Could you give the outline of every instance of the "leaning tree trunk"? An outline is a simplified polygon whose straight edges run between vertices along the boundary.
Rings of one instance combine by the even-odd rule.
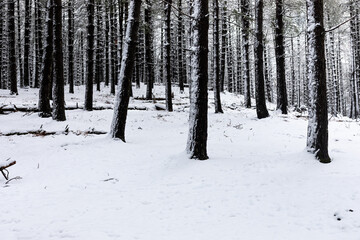
[[[141,4],[141,0],[131,0],[130,2],[129,15],[127,25],[126,35],[124,43],[123,56],[121,66],[118,89],[116,100],[114,108],[114,113],[110,133],[113,138],[120,139],[125,143],[125,128],[130,94],[131,80],[133,72],[136,49],[137,36],[138,32],[140,11]]]
[[[192,100],[190,106],[189,132],[187,146],[187,151],[191,159],[205,160],[208,159],[207,150],[207,133],[208,128],[207,124],[208,120],[208,91],[207,87],[208,83],[208,30],[209,26],[208,5],[208,0],[194,0],[194,14],[193,27],[192,55],[191,88],[190,96]]]
[[[223,113],[221,103],[220,90],[221,92],[220,85],[221,80],[220,77],[220,45],[219,40],[220,42],[219,31],[219,2],[218,0],[214,0],[214,93],[215,109],[215,113]]]
[[[9,71],[10,89],[10,93],[13,94],[18,94],[17,85],[17,76],[16,55],[16,43],[15,22],[15,0],[10,0],[8,3],[8,14],[9,20],[8,24],[9,40]]]
[[[85,102],[84,109],[87,111],[92,111],[93,105],[93,85],[94,79],[93,81],[94,75],[94,4],[94,0],[90,0],[88,1],[87,12],[88,16],[87,37],[87,76],[86,81]]]
[[[164,78],[166,81],[166,88],[165,92],[166,98],[166,107],[167,111],[171,112],[173,111],[172,100],[171,79],[171,26],[171,8],[172,0],[165,0],[165,22],[166,26],[165,31],[165,57],[164,55],[165,61]]]
[[[53,111],[52,116],[54,120],[59,121],[66,121],[65,110],[64,87],[64,82],[63,59],[62,35],[62,0],[54,0],[54,20],[55,24],[54,35],[54,62],[55,66],[54,66],[53,101]]]
[[[40,75],[40,82],[39,97],[38,108],[40,113],[39,114],[40,117],[50,117],[51,115],[50,99],[51,85],[53,70],[53,0],[48,0],[47,5],[47,12],[48,10],[46,22],[47,26],[46,41],[45,53],[42,60],[42,69]]]
[[[256,94],[256,105],[257,117],[260,119],[265,118],[269,116],[266,106],[265,90],[264,77],[264,71],[263,67],[264,65],[263,54],[264,50],[263,43],[263,0],[257,0],[255,10],[256,8],[256,15],[255,46],[255,72]]]
[[[283,0],[276,0],[276,15],[275,38],[275,48],[277,76],[277,109],[281,110],[282,114],[287,114],[288,101],[287,98],[286,80],[285,71],[285,57],[284,38],[283,34],[284,30],[284,25],[283,16],[284,12],[283,5]]]
[[[325,32],[323,22],[323,0],[307,0],[307,11],[308,15],[307,19],[308,29],[309,59],[309,85],[311,97],[310,99],[309,118],[307,141],[307,147],[310,152],[314,153],[316,158],[323,163],[328,163],[331,161],[328,153],[328,118],[327,99],[326,76],[325,47],[324,44]]]

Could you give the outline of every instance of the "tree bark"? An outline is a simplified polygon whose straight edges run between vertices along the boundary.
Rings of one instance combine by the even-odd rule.
[[[46,21],[47,26],[46,41],[45,53],[42,60],[42,69],[40,75],[40,82],[39,97],[38,108],[40,112],[39,115],[41,117],[51,117],[50,96],[51,88],[51,84],[53,73],[53,8],[54,10],[53,4],[53,0],[48,0],[47,3],[47,23]]]
[[[323,0],[307,0],[307,11],[308,15],[307,20],[308,28],[309,58],[309,86],[311,97],[310,101],[308,130],[307,141],[307,147],[310,152],[314,153],[316,158],[323,163],[328,163],[331,161],[328,153],[328,118],[327,99],[326,76],[325,48],[324,43],[325,33],[323,21]]]
[[[287,98],[286,80],[285,71],[285,57],[284,38],[283,34],[284,30],[284,25],[283,16],[284,12],[283,7],[283,0],[276,0],[276,16],[275,39],[275,52],[276,58],[277,80],[277,109],[281,110],[282,114],[287,114],[288,101]]]
[[[249,42],[250,22],[249,23],[250,16],[250,12],[249,14],[250,8],[249,4],[250,6],[249,0],[241,0],[241,4],[242,32],[243,52],[244,56],[243,60],[244,62],[244,75],[243,73],[244,81],[244,89],[245,107],[247,108],[251,108],[251,96],[250,75],[250,68],[249,47]]]
[[[155,79],[154,60],[153,47],[153,32],[152,11],[152,7],[151,0],[146,0],[145,17],[145,54],[147,73],[148,74],[147,81],[147,85],[146,98],[149,100],[153,99],[152,98],[152,92],[153,86]]]
[[[95,5],[94,0],[90,0],[88,1],[87,10],[88,23],[87,28],[87,74],[85,98],[85,102],[84,109],[87,111],[92,111],[93,103],[93,99],[94,67],[94,37],[95,39],[94,32],[94,25]]]
[[[263,52],[264,52],[263,41],[263,0],[257,0],[255,9],[256,13],[256,17],[255,46],[255,71],[256,93],[256,105],[257,117],[260,119],[265,118],[269,116],[266,105],[265,91],[264,76],[264,72],[263,65],[264,67]]]
[[[127,115],[127,111],[129,102],[130,94],[131,80],[133,72],[136,49],[137,36],[138,32],[140,11],[141,4],[141,0],[131,0],[130,2],[129,15],[127,25],[126,35],[124,43],[124,52],[122,60],[119,81],[119,85],[114,108],[114,113],[112,122],[110,135],[116,139],[120,139],[125,143],[125,128]]]
[[[10,89],[10,93],[13,94],[18,94],[17,85],[17,76],[16,55],[16,43],[15,22],[15,0],[10,0],[8,3],[8,13],[9,21],[8,25],[9,39],[9,73]]]
[[[208,82],[208,31],[209,25],[208,0],[194,0],[194,9],[196,9],[193,14],[194,18],[193,23],[193,42],[191,81],[191,89],[190,96],[192,100],[190,104],[189,132],[187,146],[187,151],[191,159],[205,160],[208,159],[207,150],[207,133],[208,128],[207,124],[208,110],[208,88],[207,90]]]
[[[52,116],[54,120],[59,121],[66,121],[65,111],[64,88],[64,82],[63,59],[62,35],[62,0],[54,0],[54,20],[55,24],[54,35],[54,64],[55,62],[54,70],[53,103],[53,111]]]
[[[222,107],[221,104],[221,98],[220,93],[221,89],[220,82],[221,82],[220,75],[220,45],[219,40],[220,42],[219,31],[219,20],[220,22],[219,15],[219,2],[218,0],[214,0],[214,93],[215,109],[215,113],[223,113]]]
[[[69,0],[68,3],[68,50],[69,58],[68,73],[69,93],[74,93],[74,28],[73,24],[74,20],[74,12],[73,7],[74,5],[73,0]]]
[[[166,105],[167,111],[171,112],[173,111],[172,100],[171,77],[172,79],[171,72],[171,65],[172,67],[171,60],[171,8],[172,0],[166,0],[164,1],[165,7],[165,20],[166,24],[165,33],[165,57],[164,55],[165,61],[164,78],[166,81],[166,88],[165,92],[166,98]]]

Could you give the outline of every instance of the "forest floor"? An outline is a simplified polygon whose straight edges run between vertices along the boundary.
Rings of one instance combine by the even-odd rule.
[[[243,98],[229,93],[222,94],[225,114],[213,114],[213,95],[210,91],[208,145],[209,161],[189,160],[185,152],[188,129],[188,96],[175,89],[174,112],[156,111],[153,102],[132,99],[130,105],[148,109],[129,111],[126,132],[127,143],[112,140],[108,135],[86,134],[90,130],[109,132],[113,111],[109,110],[86,112],[80,109],[66,111],[67,122],[60,122],[39,118],[37,113],[15,112],[0,116],[0,135],[39,130],[63,133],[67,127],[68,134],[45,136],[38,134],[0,136],[0,163],[10,158],[18,163],[9,168],[10,177],[21,177],[7,182],[0,174],[0,238],[6,240],[20,239],[47,240],[55,239],[190,240],[270,240],[337,239],[360,240],[360,123],[346,118],[332,118],[329,124],[329,151],[333,162],[324,166],[305,150],[307,119],[292,112],[287,117],[274,111],[274,105],[269,105],[271,117],[257,121],[255,109],[245,109],[242,104]],[[36,106],[38,91],[33,89],[21,89],[18,96],[10,96],[7,91],[0,90],[0,105]],[[95,92],[95,106],[112,106],[114,99],[106,88],[101,92]],[[66,106],[82,106],[84,89],[77,86],[75,95],[66,94]],[[145,87],[139,90],[134,89],[134,96],[145,96]],[[164,88],[156,86],[156,97],[163,97]]]

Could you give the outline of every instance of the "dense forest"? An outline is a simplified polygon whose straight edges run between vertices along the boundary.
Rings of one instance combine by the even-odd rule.
[[[193,159],[207,159],[206,143],[207,137],[208,91],[214,91],[215,113],[223,113],[220,93],[228,92],[244,96],[244,105],[247,109],[255,105],[258,119],[269,117],[266,102],[275,103],[283,115],[290,111],[309,112],[308,147],[321,162],[330,162],[327,150],[328,134],[327,125],[329,116],[345,116],[355,119],[359,118],[360,104],[360,5],[358,0],[254,0],[167,0],[163,1],[153,0],[88,0],[8,0],[0,2],[0,88],[9,90],[10,94],[18,95],[18,88],[39,88],[39,117],[51,117],[58,121],[65,121],[64,94],[74,94],[75,86],[86,85],[84,110],[93,111],[93,93],[106,86],[110,94],[116,95],[111,135],[125,141],[125,126],[129,99],[132,95],[132,88],[139,88],[141,84],[146,84],[145,99],[152,100],[154,85],[163,85],[165,89],[166,111],[173,112],[172,87],[179,87],[181,92],[190,91],[190,125],[187,149]],[[69,92],[64,92],[64,85],[68,85]]]

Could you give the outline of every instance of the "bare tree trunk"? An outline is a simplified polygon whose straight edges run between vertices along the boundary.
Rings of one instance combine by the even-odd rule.
[[[219,2],[218,0],[214,0],[214,93],[215,109],[215,113],[223,113],[221,102],[220,92],[221,90],[220,81],[221,83],[220,74],[220,58],[219,53],[220,55],[220,45],[219,40],[220,42],[219,31]]]
[[[196,9],[193,15],[194,16],[193,31],[193,45],[191,81],[191,93],[190,116],[189,123],[190,125],[187,146],[187,151],[191,159],[205,160],[208,159],[207,151],[208,109],[208,91],[207,87],[208,83],[208,33],[209,25],[208,0],[194,0],[194,9]]]
[[[250,16],[250,12],[249,14],[250,8],[249,4],[250,6],[249,0],[241,0],[242,26],[242,32],[243,52],[244,56],[243,60],[244,64],[243,76],[244,78],[244,92],[245,104],[246,108],[251,108],[251,94],[250,73],[250,64],[249,43],[250,21],[249,23]]]
[[[29,66],[30,48],[30,41],[31,21],[31,11],[30,0],[25,0],[25,23],[24,40],[25,38],[24,47],[24,86],[27,87],[29,86],[30,82],[30,70]]]
[[[178,70],[179,82],[180,92],[183,93],[184,91],[184,86],[185,78],[186,74],[184,70],[184,59],[183,40],[183,25],[182,6],[182,0],[178,0],[178,7],[179,11],[178,16],[179,14],[178,21],[178,64],[179,62]]]
[[[17,18],[18,30],[18,52],[19,70],[20,84],[20,88],[23,88],[24,86],[23,66],[22,55],[22,47],[21,28],[21,15],[20,0],[17,0],[17,10],[18,14]],[[1,70],[1,65],[0,68]],[[1,50],[1,46],[0,48]],[[1,76],[0,78],[1,79]],[[0,81],[1,83],[1,80]]]
[[[63,59],[62,35],[62,0],[54,0],[54,20],[55,24],[54,35],[54,60],[55,66],[54,66],[53,101],[53,111],[52,116],[54,120],[59,121],[66,121],[65,111],[64,88],[64,82]]]
[[[276,16],[275,39],[275,53],[276,57],[277,75],[277,109],[281,110],[282,114],[287,114],[287,110],[288,104],[286,84],[285,67],[285,59],[284,38],[283,34],[284,30],[284,26],[283,17],[284,12],[283,7],[283,0],[276,0]]]
[[[118,138],[125,142],[125,129],[128,107],[130,95],[131,80],[133,72],[134,63],[139,22],[140,10],[141,4],[141,0],[131,0],[130,3],[129,18],[128,18],[126,35],[124,45],[124,52],[121,65],[119,84],[119,88],[117,93],[110,135],[114,138]]]
[[[166,88],[165,92],[166,98],[166,107],[167,111],[171,112],[173,111],[172,100],[171,79],[172,78],[171,73],[171,8],[172,0],[166,0],[164,1],[165,5],[165,21],[166,25],[165,32],[165,65],[164,78],[166,81]]]
[[[324,43],[325,37],[325,33],[323,21],[323,0],[307,0],[307,9],[308,17],[307,15],[309,52],[309,85],[311,97],[310,101],[308,130],[307,141],[307,147],[310,152],[314,153],[316,158],[323,163],[329,163],[331,160],[328,154],[328,118],[327,99],[326,76],[325,48]]]
[[[148,100],[152,99],[152,92],[153,86],[155,79],[154,60],[153,47],[153,32],[152,11],[152,5],[150,0],[146,0],[147,5],[145,9],[145,55],[147,74],[147,86],[146,97]]]
[[[69,58],[68,73],[69,93],[74,93],[74,30],[73,23],[74,21],[73,0],[69,0],[68,3],[68,50]]]
[[[260,119],[264,118],[269,117],[269,113],[268,113],[266,105],[265,91],[264,76],[264,68],[263,70],[264,65],[263,54],[264,50],[263,43],[263,4],[264,6],[263,0],[257,0],[255,8],[256,12],[256,23],[255,38],[256,36],[255,43],[255,73],[256,95],[256,105],[257,117]]]
[[[10,90],[10,94],[18,94],[17,85],[17,76],[16,55],[16,43],[15,22],[15,0],[9,0],[8,3],[8,14],[9,20],[8,24],[9,40],[9,72]]]
[[[85,100],[84,109],[88,111],[92,111],[93,105],[93,99],[94,67],[94,37],[95,39],[94,30],[94,25],[95,5],[94,0],[90,0],[88,1],[87,10],[88,23],[87,28],[87,45],[88,43],[87,50],[87,75],[85,96]]]
[[[50,97],[51,89],[51,84],[53,73],[53,10],[54,12],[53,0],[47,0],[47,13],[46,26],[47,24],[46,40],[45,53],[42,60],[42,68],[40,76],[39,103],[38,101],[39,117],[51,117]]]

